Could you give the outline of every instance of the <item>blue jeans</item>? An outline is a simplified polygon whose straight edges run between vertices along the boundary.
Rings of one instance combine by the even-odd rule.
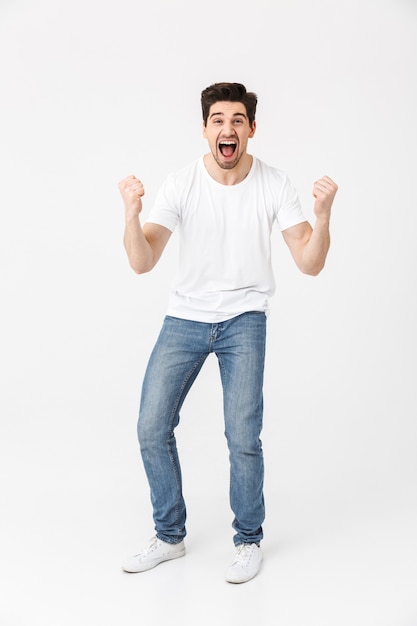
[[[181,408],[186,396],[209,354],[214,352],[218,360],[223,391],[225,430],[230,462],[230,505],[234,515],[233,527],[236,532],[233,539],[235,544],[258,542],[263,538],[262,525],[265,513],[263,491],[264,469],[262,445],[260,438],[263,415],[263,378],[265,354],[266,316],[261,312],[249,312],[220,323],[203,323],[166,316],[159,337],[151,355],[143,383],[138,425],[138,435],[141,453],[150,488],[156,534],[161,540],[171,543],[179,543],[185,536],[186,509],[182,491],[181,471],[174,431],[179,422]]]

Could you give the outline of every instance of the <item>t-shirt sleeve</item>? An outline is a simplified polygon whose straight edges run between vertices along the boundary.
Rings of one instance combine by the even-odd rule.
[[[169,175],[165,180],[157,194],[154,204],[147,217],[145,223],[152,223],[164,226],[172,232],[175,230],[179,220],[179,207],[178,196],[172,175]]]
[[[278,209],[276,215],[277,222],[281,231],[306,221],[305,217],[302,210],[298,194],[295,188],[286,175],[285,178],[280,197]]]

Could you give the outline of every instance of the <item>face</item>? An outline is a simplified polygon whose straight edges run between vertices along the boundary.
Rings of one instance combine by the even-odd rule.
[[[245,105],[239,102],[230,102],[226,101],[216,103],[211,105],[209,114],[206,125],[203,124],[203,135],[208,141],[211,152],[217,164],[223,169],[232,169],[237,166],[241,158],[246,152],[248,139],[254,136],[256,125],[255,121],[250,127]]]

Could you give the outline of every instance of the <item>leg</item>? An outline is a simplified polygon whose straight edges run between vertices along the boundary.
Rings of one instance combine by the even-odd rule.
[[[260,438],[263,416],[263,379],[265,352],[266,320],[264,313],[250,312],[224,322],[215,350],[218,358],[224,393],[225,432],[230,456],[230,504],[235,517],[232,525],[237,534],[233,537],[235,545],[246,543],[259,543],[263,536],[262,525],[265,514],[263,490],[264,469],[262,445]]]
[[[150,359],[143,383],[138,425],[138,435],[142,457],[150,488],[156,534],[160,540],[170,543],[179,543],[186,534],[185,527],[186,511],[182,491],[181,471],[174,432],[180,418],[180,409],[209,352],[203,350],[204,340],[208,325],[170,317],[166,317],[160,334]]]

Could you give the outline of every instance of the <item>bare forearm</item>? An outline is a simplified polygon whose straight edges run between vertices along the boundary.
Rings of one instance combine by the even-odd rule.
[[[135,272],[139,274],[150,271],[154,265],[154,254],[152,249],[143,232],[138,216],[126,217],[126,222],[124,236],[124,245],[130,265]]]
[[[122,196],[125,207],[125,220],[124,245],[130,265],[135,272],[139,274],[150,271],[155,264],[155,256],[154,249],[145,235],[140,222],[140,216],[142,209],[142,197],[144,194],[144,190],[142,182],[134,176],[131,175],[119,182],[119,189]]]
[[[329,225],[333,200],[338,188],[336,184],[327,176],[325,176],[315,182],[313,188],[313,195],[315,199],[314,212],[316,216],[316,221],[313,229],[302,250],[300,257],[300,269],[305,273],[315,276],[320,273],[324,266],[330,245],[330,236]]]
[[[329,218],[317,218],[316,222],[309,239],[303,249],[300,261],[300,269],[305,273],[314,276],[318,275],[324,266],[330,245]]]

